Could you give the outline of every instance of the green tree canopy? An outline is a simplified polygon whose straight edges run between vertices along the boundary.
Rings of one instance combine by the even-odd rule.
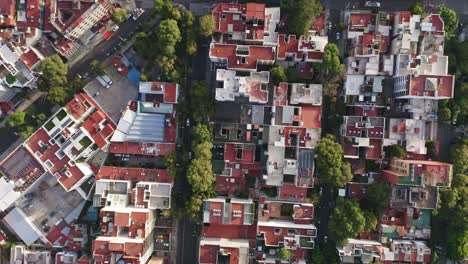
[[[203,81],[193,81],[192,84],[192,100],[191,109],[193,118],[197,122],[201,122],[214,113],[214,101],[210,95],[207,83]]]
[[[392,145],[386,146],[382,149],[384,149],[385,156],[387,159],[398,158],[406,158],[407,155],[406,152],[405,148],[403,146],[396,144]]]
[[[39,68],[40,74],[38,81],[38,88],[42,91],[47,91],[55,87],[65,87],[67,83],[67,78],[68,70],[67,66],[60,57],[59,55],[52,55],[52,56],[45,58],[41,63]]]
[[[212,167],[211,160],[201,159],[202,158],[197,158],[192,160],[190,165],[188,169],[187,178],[189,183],[192,188],[192,196],[196,196],[196,195],[200,196],[204,199],[210,198],[215,195],[214,188],[215,177],[212,171]]]
[[[212,132],[209,126],[201,123],[198,123],[197,125],[193,127],[193,142],[194,144],[198,144],[202,142],[211,142],[212,136]]]
[[[171,153],[164,158],[165,165],[168,171],[168,173],[171,177],[175,178],[177,173],[176,162],[177,164],[176,157],[176,153],[175,151]]]
[[[111,20],[118,24],[120,24],[124,22],[127,18],[128,15],[126,10],[122,8],[115,8],[111,15]]]
[[[446,121],[444,122],[451,121],[452,117],[452,113],[450,109],[451,108],[446,107],[442,107],[444,108],[439,109],[438,114],[438,118],[442,121]]]
[[[445,5],[439,5],[436,10],[440,15],[444,22],[444,28],[446,32],[446,34],[451,35],[457,28],[459,23],[459,19],[457,15],[456,11],[450,8]]]
[[[173,54],[175,51],[175,46],[181,39],[181,33],[178,26],[177,21],[173,19],[166,19],[161,21],[159,25],[155,31],[156,41],[156,45],[158,49],[164,54]]]
[[[280,66],[275,66],[270,70],[271,78],[272,80],[274,85],[279,85],[279,83],[283,82],[287,82],[287,78],[286,73],[284,68]]]
[[[22,125],[25,123],[26,113],[27,112],[23,112],[19,111],[21,112],[15,112],[10,115],[8,123],[11,127],[17,127]]]
[[[281,1],[284,3],[281,10],[285,10],[287,17],[287,22],[288,32],[297,35],[302,35],[306,33],[311,26],[315,18],[320,15],[323,9],[321,5],[319,0],[289,0],[287,1]]]
[[[379,218],[382,214],[385,207],[388,207],[389,203],[389,197],[390,189],[388,185],[384,182],[375,182],[367,186],[366,196],[361,200],[361,208],[362,208],[372,213]]]
[[[419,1],[415,3],[411,6],[411,10],[410,10],[412,14],[417,15],[421,15],[422,17],[425,16],[425,12],[424,8]]]
[[[211,15],[206,15],[199,18],[199,34],[204,37],[208,37],[212,35],[215,29],[215,21],[213,16]]]
[[[454,175],[459,174],[466,174],[468,171],[468,144],[464,142],[459,142],[456,146],[451,149],[451,157],[453,165],[453,173]]]
[[[368,211],[362,211],[365,219],[365,224],[364,231],[370,232],[375,231],[378,223],[378,219],[376,215]]]
[[[342,197],[338,197],[336,202],[336,206],[333,211],[331,217],[329,224],[329,228],[331,232],[335,235],[336,240],[338,244],[342,244],[348,238],[352,238],[356,237],[359,233],[365,230],[366,220],[357,202],[355,201],[346,199]]]
[[[181,18],[181,14],[178,8],[173,5],[172,1],[164,0],[154,0],[154,5],[155,13],[159,15],[164,19],[169,18],[173,19],[178,20]]]
[[[337,74],[341,74],[344,70],[344,65],[340,63],[340,58],[339,56],[340,52],[336,44],[332,43],[328,43],[325,47],[324,54],[323,62],[324,70],[328,72],[328,74],[335,75]]]
[[[187,34],[186,47],[186,51],[189,56],[194,56],[197,50],[197,43],[194,36],[193,37],[193,33],[189,33]]]
[[[100,76],[105,74],[104,67],[104,66],[101,62],[97,60],[93,60],[90,64],[90,72],[93,77]]]
[[[350,165],[348,162],[343,161],[343,151],[342,146],[334,141],[334,137],[330,135],[325,136],[327,137],[322,138],[316,148],[317,157],[316,162],[317,167],[316,167],[319,179],[321,183],[330,184],[341,187],[343,186],[352,179],[352,175]]]
[[[67,101],[68,95],[66,90],[62,87],[54,87],[50,89],[48,93],[47,98],[50,103],[54,105],[59,106],[63,104]]]
[[[21,138],[27,138],[32,135],[32,134],[34,131],[35,130],[33,126],[29,125],[24,125],[19,128],[19,134]]]
[[[213,146],[212,143],[208,142],[209,141],[205,141],[203,142],[198,144],[194,146],[193,150],[195,154],[195,158],[198,159],[211,160],[212,158],[212,154],[211,150]]]
[[[292,255],[292,251],[283,247],[282,247],[277,250],[277,254],[280,259],[289,261],[291,259]]]

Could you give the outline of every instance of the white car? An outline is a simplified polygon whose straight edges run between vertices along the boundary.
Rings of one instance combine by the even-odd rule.
[[[340,34],[338,31],[336,34],[336,39],[339,40],[340,38]]]
[[[112,29],[113,32],[116,32],[119,28],[118,24],[117,26],[116,24]]]
[[[368,7],[377,7],[377,8],[381,6],[380,2],[368,1],[366,1],[365,6]]]

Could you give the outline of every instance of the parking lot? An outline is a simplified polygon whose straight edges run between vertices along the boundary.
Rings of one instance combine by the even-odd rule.
[[[105,71],[112,81],[112,84],[109,89],[104,87],[95,79],[86,85],[84,89],[100,106],[111,118],[116,124],[121,117],[121,113],[130,100],[135,100],[138,95],[138,87],[135,87],[130,80],[125,77],[121,75],[115,70],[111,68],[109,68]]]

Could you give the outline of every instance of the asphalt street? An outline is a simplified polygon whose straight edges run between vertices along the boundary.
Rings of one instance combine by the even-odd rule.
[[[114,49],[122,39],[128,38],[132,33],[136,31],[140,24],[143,24],[151,18],[151,12],[148,10],[142,14],[136,21],[131,18],[125,21],[113,35],[107,40],[103,41],[94,47],[93,47],[91,51],[79,61],[69,68],[69,77],[74,78],[78,74],[84,75],[83,74],[89,71],[89,67],[90,63],[94,60],[103,61],[112,55]]]
[[[177,264],[186,264],[195,263],[198,258],[198,243],[197,224],[188,220],[185,216],[179,223],[177,235]],[[208,47],[207,43],[198,43],[199,47],[196,55],[192,62],[192,68],[191,75],[186,77],[186,88],[184,92],[184,103],[190,106],[191,100],[191,84],[192,80],[206,80],[208,63]],[[183,140],[184,146],[191,146],[192,138],[192,124],[188,128],[184,121]],[[186,178],[179,187],[184,195],[189,188]],[[187,176],[187,167],[182,175]],[[190,115],[186,117],[192,120]]]

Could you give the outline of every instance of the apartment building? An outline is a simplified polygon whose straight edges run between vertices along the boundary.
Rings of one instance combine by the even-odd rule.
[[[152,255],[154,248],[154,230],[157,217],[156,210],[169,209],[171,204],[171,194],[174,180],[168,175],[167,170],[118,167],[112,167],[102,166],[96,175],[97,181],[93,201],[93,205],[100,208],[100,234],[93,242],[93,254],[95,263],[115,263],[117,257],[121,257],[128,263],[146,263]]]
[[[255,215],[255,206],[253,200],[249,199],[240,199],[219,197],[205,200],[203,204],[203,220],[202,234],[200,239],[199,254],[199,263],[210,264],[224,263],[226,262],[236,264],[247,263],[255,258],[251,249],[255,242],[256,233],[255,230],[256,226]]]

